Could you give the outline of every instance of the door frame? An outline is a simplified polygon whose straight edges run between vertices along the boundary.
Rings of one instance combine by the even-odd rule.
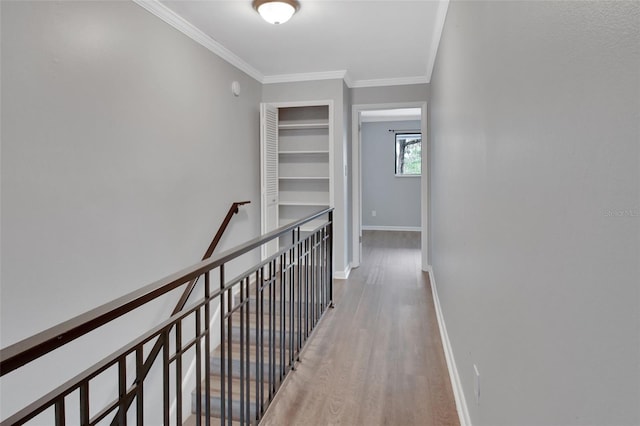
[[[362,250],[361,242],[362,230],[362,209],[361,142],[361,111],[408,108],[421,108],[421,128],[423,145],[422,154],[421,199],[421,248],[422,270],[427,271],[429,267],[429,219],[428,215],[429,207],[429,182],[428,155],[429,140],[427,130],[427,102],[401,102],[397,103],[363,104],[352,104],[352,257],[351,266],[355,268],[361,264]]]

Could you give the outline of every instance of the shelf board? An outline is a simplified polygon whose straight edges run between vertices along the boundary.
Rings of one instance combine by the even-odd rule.
[[[292,129],[292,130],[299,129],[328,129],[329,125],[329,121],[324,121],[320,122],[303,122],[295,123],[291,122],[285,123],[279,123],[278,127],[283,130]]]
[[[301,202],[291,201],[282,201],[278,204],[284,206],[317,206],[324,207],[322,206],[328,207],[330,203],[326,202],[305,202],[299,201]]]
[[[308,154],[327,154],[330,152],[327,150],[305,150],[307,151],[299,150],[288,150],[286,151],[279,151],[279,154],[291,155]]]
[[[286,130],[289,129],[293,130],[312,129],[329,129],[329,122],[327,121],[323,122],[303,123],[305,122],[297,123],[279,123],[278,128],[282,130]]]
[[[295,177],[287,176],[288,177],[279,176],[278,180],[327,180],[331,179],[329,177],[321,176],[293,176]]]

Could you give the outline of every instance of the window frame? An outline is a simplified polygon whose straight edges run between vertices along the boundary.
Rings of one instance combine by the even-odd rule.
[[[413,173],[398,173],[398,161],[399,151],[398,149],[399,137],[405,136],[405,139],[410,136],[420,136],[420,150],[422,147],[422,132],[410,131],[398,131],[394,133],[394,142],[393,146],[394,152],[394,176],[403,178],[406,177],[422,177],[422,163],[420,158],[420,173],[415,174]]]

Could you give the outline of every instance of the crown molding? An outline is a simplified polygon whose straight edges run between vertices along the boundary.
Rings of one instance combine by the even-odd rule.
[[[157,0],[131,0],[135,3],[203,46],[232,65],[244,72],[259,82],[263,82],[264,78],[263,74],[243,60],[235,54],[220,44],[180,16],[162,4]]]
[[[345,72],[344,81],[347,86],[347,87],[352,88],[353,86],[353,81],[350,76],[348,72],[348,71]]]
[[[418,84],[425,84],[429,82],[426,76],[407,77],[383,79],[359,80],[352,80],[348,72],[344,70],[338,70],[336,71],[317,72],[305,73],[283,74],[279,75],[265,76],[262,81],[263,84],[285,83],[337,79],[342,79],[349,88],[373,87]]]
[[[449,4],[449,0],[441,0],[439,3],[432,35],[432,44],[430,50],[429,48],[430,55],[427,61],[427,81],[430,82],[436,59],[437,53],[445,22]]]
[[[262,82],[264,84],[285,83],[323,80],[338,79],[344,80],[346,75],[346,70],[338,70],[336,71],[317,72],[303,73],[287,74],[264,76]]]
[[[353,81],[350,87],[355,88],[375,87],[384,86],[408,85],[417,84],[425,84],[429,83],[429,79],[425,76],[416,76],[414,77],[403,77],[399,78],[379,79],[361,80],[357,80]]]

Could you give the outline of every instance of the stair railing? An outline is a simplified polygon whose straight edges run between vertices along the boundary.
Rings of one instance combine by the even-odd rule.
[[[145,344],[160,343],[160,355],[157,360],[162,381],[160,416],[164,424],[182,424],[184,407],[182,383],[186,376],[184,364],[194,360],[196,389],[192,403],[196,424],[211,424],[215,415],[219,424],[257,424],[272,401],[285,376],[294,369],[305,343],[328,308],[333,305],[332,262],[333,227],[333,209],[325,209],[197,264],[8,347],[0,351],[0,376],[20,368],[113,320],[199,278],[204,277],[202,295],[153,329],[11,416],[2,421],[2,425],[26,424],[37,416],[53,414],[46,423],[61,426],[70,418],[73,424],[92,425],[107,421],[122,425],[132,422],[142,426],[150,414],[143,395],[154,390],[145,380]],[[118,398],[102,407],[92,406],[89,395],[97,384],[94,380],[113,367],[117,369]],[[227,264],[275,240],[279,240],[279,250],[231,280],[227,279]],[[134,368],[134,384],[126,382],[128,368]],[[221,344],[215,351],[212,345],[218,338]],[[203,378],[215,378],[215,383],[207,381],[203,384]],[[66,411],[77,406],[73,413]],[[176,408],[171,410],[172,399]]]
[[[233,203],[201,260],[205,260],[209,258],[219,243],[233,216],[239,212],[239,207],[250,203],[250,201],[242,201]],[[141,382],[145,380],[158,356],[163,347],[163,343],[162,339],[158,339],[144,362],[140,373],[140,377],[136,377],[136,382]],[[186,304],[198,281],[199,276],[189,281],[186,287],[171,314],[173,316],[182,310]],[[132,393],[129,397],[118,410],[126,412],[130,407],[135,397]],[[120,418],[119,411],[113,418],[111,425],[116,426]]]

